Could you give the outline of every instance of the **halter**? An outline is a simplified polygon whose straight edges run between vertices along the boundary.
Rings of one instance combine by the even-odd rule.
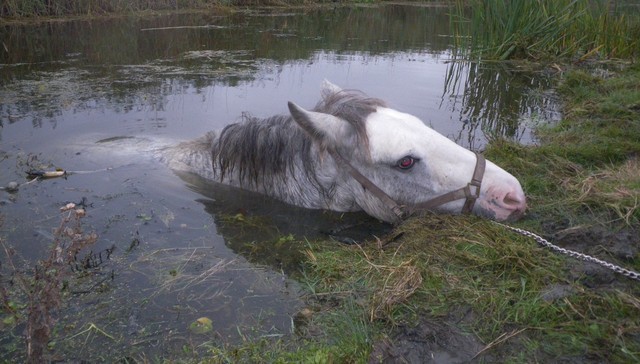
[[[476,152],[476,164],[471,181],[465,186],[453,191],[445,193],[430,200],[416,204],[406,205],[400,205],[369,179],[363,175],[337,152],[333,149],[329,147],[328,151],[338,166],[347,172],[367,190],[377,198],[401,220],[421,210],[429,210],[447,203],[461,199],[466,199],[465,203],[461,211],[464,215],[471,212],[476,201],[480,194],[481,185],[486,165],[486,159],[480,154]]]

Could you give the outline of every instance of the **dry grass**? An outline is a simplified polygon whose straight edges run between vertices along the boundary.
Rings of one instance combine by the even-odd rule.
[[[637,218],[640,213],[640,162],[638,158],[631,158],[621,165],[608,167],[594,172],[589,172],[583,171],[570,178],[565,178],[562,182],[562,186],[567,189],[577,191],[579,194],[576,199],[577,203],[583,204],[588,207],[596,204],[605,205],[615,212],[618,218],[622,220],[628,225],[632,224],[634,218]]]
[[[400,263],[398,266],[383,266],[378,268],[386,277],[382,282],[382,286],[375,291],[371,300],[370,318],[371,322],[378,318],[387,317],[395,306],[404,302],[416,292],[421,287],[423,280],[420,269],[414,265],[409,261]]]

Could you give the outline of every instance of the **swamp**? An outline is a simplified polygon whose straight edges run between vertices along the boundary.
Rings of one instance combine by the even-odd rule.
[[[640,361],[640,282],[603,267],[556,253],[491,221],[476,216],[427,214],[390,226],[362,213],[342,213],[304,209],[167,168],[157,151],[222,128],[249,114],[261,117],[286,113],[288,100],[312,108],[324,79],[341,87],[358,89],[422,120],[463,147],[482,153],[518,178],[528,198],[528,215],[510,225],[532,231],[565,249],[578,251],[637,272],[640,266],[640,32],[638,2],[512,1],[512,8],[496,6],[496,2],[470,1],[432,4],[367,2],[264,7],[246,3],[179,11],[151,11],[92,16],[0,19],[0,361],[5,362],[266,362],[406,362],[410,363],[515,362],[623,363]],[[8,2],[2,14],[19,13]]]

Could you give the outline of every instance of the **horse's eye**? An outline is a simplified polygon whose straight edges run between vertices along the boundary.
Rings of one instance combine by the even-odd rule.
[[[395,165],[399,168],[405,170],[409,169],[413,167],[416,161],[417,160],[412,157],[408,156],[406,156],[397,161],[399,162]]]

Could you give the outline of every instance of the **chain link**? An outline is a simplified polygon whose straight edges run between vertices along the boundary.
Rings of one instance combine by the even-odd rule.
[[[622,267],[599,259],[586,254],[563,248],[553,244],[540,236],[532,232],[493,221],[497,224],[520,234],[524,236],[532,238],[542,246],[565,255],[585,261],[597,264],[632,279],[640,281],[640,273]]]

